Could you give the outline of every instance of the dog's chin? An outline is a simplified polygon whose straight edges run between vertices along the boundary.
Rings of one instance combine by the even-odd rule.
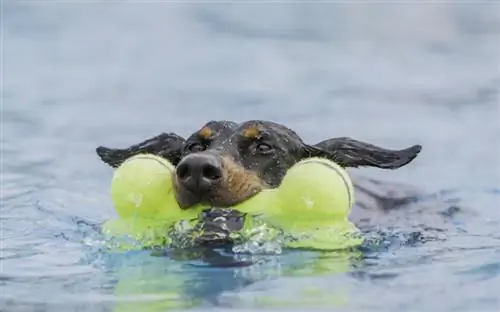
[[[198,196],[187,189],[179,185],[175,185],[174,192],[176,200],[180,208],[185,210],[199,205],[208,207],[219,208],[230,208],[236,206],[241,203],[251,198],[257,194],[262,190],[260,189],[254,189],[249,191],[242,194],[232,195],[226,192],[222,192],[219,190],[215,189],[211,192],[208,193],[203,196]]]
[[[230,245],[234,243],[234,241],[231,237],[231,233],[237,232],[243,229],[246,215],[237,210],[228,208],[209,208],[204,210],[199,216],[199,222],[197,225],[195,233],[201,233],[194,241],[195,245],[207,247],[222,247]]]

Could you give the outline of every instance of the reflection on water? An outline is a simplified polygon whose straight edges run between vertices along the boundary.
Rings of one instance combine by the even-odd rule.
[[[204,265],[193,262],[183,264],[164,257],[146,257],[138,255],[120,263],[116,273],[117,282],[114,291],[119,303],[114,307],[115,311],[133,311],[140,308],[149,311],[163,311],[169,308],[193,307],[203,304],[235,305],[228,301],[232,292],[247,288],[260,281],[273,280],[279,277],[314,277],[345,273],[360,260],[360,252],[338,253],[331,252],[319,254],[303,252],[305,253],[287,253],[286,257],[270,256],[250,256],[255,265],[239,267],[209,268]],[[308,299],[321,297],[324,301],[321,305],[338,305],[344,303],[348,294],[342,292],[336,295],[318,287],[311,286],[301,290],[301,300],[296,300],[294,304],[307,304]],[[275,306],[290,306],[291,301],[276,297],[270,298],[260,297],[253,303]],[[112,263],[112,268],[117,269],[116,263]],[[227,293],[222,298],[218,297],[222,293]]]
[[[76,310],[156,310],[178,305],[192,305],[202,309],[217,307],[328,306],[350,311],[425,310],[495,310],[499,304],[497,290],[500,283],[497,203],[500,183],[499,117],[500,63],[500,7],[498,2],[458,3],[239,3],[121,2],[59,2],[7,0],[3,2],[3,62],[1,150],[2,236],[1,309]],[[393,171],[355,169],[353,175],[409,184],[431,193],[420,204],[376,220],[380,227],[370,230],[379,247],[367,250],[361,263],[340,257],[306,252],[260,257],[252,267],[212,268],[195,261],[176,261],[168,257],[154,257],[145,251],[111,255],[100,251],[99,236],[92,226],[114,217],[108,191],[112,171],[98,160],[93,150],[97,145],[124,146],[167,130],[186,135],[209,119],[245,120],[258,118],[269,119],[289,125],[310,144],[334,136],[349,136],[393,148],[422,144],[424,148],[418,159],[407,167]]]

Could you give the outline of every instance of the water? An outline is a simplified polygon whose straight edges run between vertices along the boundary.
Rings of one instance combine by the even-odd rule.
[[[500,198],[500,11],[499,2],[402,4],[288,3],[207,3],[104,1],[3,1],[2,172],[2,201],[1,310],[30,310],[159,311],[182,304],[192,304],[196,309],[326,307],[331,311],[497,311],[500,306],[500,246],[498,205]],[[244,119],[268,118],[289,125],[311,143],[333,136],[350,136],[396,149],[418,143],[424,146],[422,153],[410,166],[394,171],[358,169],[355,174],[416,186],[430,195],[415,207],[418,213],[396,212],[378,231],[386,247],[366,251],[365,259],[353,267],[343,256],[305,252],[262,257],[254,267],[210,268],[198,261],[178,261],[165,257],[153,257],[144,251],[115,256],[98,251],[99,234],[90,226],[114,217],[108,191],[112,171],[97,159],[93,149],[98,145],[125,146],[166,130],[186,135],[209,119]],[[417,243],[411,233],[417,230],[426,238]]]

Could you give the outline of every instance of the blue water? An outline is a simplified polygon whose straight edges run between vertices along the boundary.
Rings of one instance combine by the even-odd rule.
[[[2,1],[2,53],[1,240],[0,310],[14,311],[160,311],[186,303],[199,310],[243,308],[324,308],[330,311],[498,311],[500,307],[500,102],[500,5],[496,2],[421,4],[328,4],[261,2],[215,3],[168,1],[6,1]],[[101,238],[93,226],[115,216],[108,193],[112,170],[97,159],[94,150],[97,145],[125,146],[164,131],[187,135],[209,119],[258,119],[271,119],[290,126],[311,143],[333,136],[349,136],[396,149],[422,143],[423,151],[413,164],[398,170],[355,169],[352,174],[415,186],[426,194],[422,201],[405,210],[373,220],[376,228],[366,233],[380,244],[365,251],[364,259],[355,265],[338,255],[298,252],[259,257],[252,267],[211,268],[198,261],[182,261],[138,251],[117,255],[100,251]]]

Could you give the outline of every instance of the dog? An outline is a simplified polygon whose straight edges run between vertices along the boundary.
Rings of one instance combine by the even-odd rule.
[[[312,145],[305,143],[295,131],[279,123],[262,120],[250,120],[240,123],[226,120],[210,121],[186,138],[172,132],[161,134],[123,149],[100,146],[96,148],[96,153],[104,163],[116,168],[128,158],[141,153],[151,153],[165,158],[175,166],[175,171],[172,177],[175,197],[181,209],[189,209],[198,204],[204,204],[210,207],[225,208],[231,207],[250,198],[264,189],[275,188],[279,186],[288,169],[301,160],[311,157],[322,157],[335,162],[344,168],[373,167],[383,169],[397,169],[407,165],[415,159],[421,151],[422,146],[418,144],[399,150],[392,150],[348,137],[339,137],[327,139]],[[357,198],[355,205],[364,209],[358,214],[361,221],[365,211],[379,212],[397,208],[415,199],[415,194],[405,190],[398,193],[394,184],[391,191],[383,190],[384,183],[370,179],[352,178]]]

